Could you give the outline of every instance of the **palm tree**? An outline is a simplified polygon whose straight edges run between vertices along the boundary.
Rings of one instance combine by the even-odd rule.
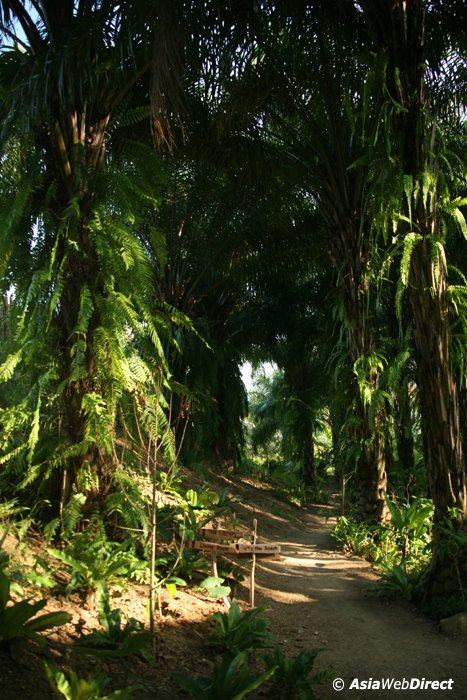
[[[144,286],[151,277],[149,257],[131,227],[141,210],[141,201],[154,208],[158,194],[157,175],[145,182],[138,196],[123,173],[134,175],[135,154],[128,149],[112,160],[108,145],[118,139],[118,128],[149,116],[149,70],[154,66],[152,22],[160,41],[166,17],[153,16],[151,7],[103,0],[26,2],[3,0],[0,5],[0,31],[7,44],[0,55],[2,100],[3,194],[12,186],[17,189],[15,214],[7,219],[5,252],[11,282],[15,285],[19,317],[17,333],[20,345],[15,358],[25,367],[41,369],[35,381],[37,401],[32,418],[28,460],[31,480],[39,471],[32,469],[41,419],[41,396],[55,385],[61,410],[52,430],[64,436],[66,447],[60,456],[57,443],[35,457],[49,475],[53,462],[63,464],[63,473],[53,480],[51,498],[56,505],[60,490],[62,503],[67,501],[83,464],[90,464],[104,493],[110,477],[118,393],[139,383],[124,360],[128,339],[126,323],[135,328],[146,315],[146,327],[151,327]],[[166,120],[160,89],[178,58],[169,44],[165,58],[159,51],[153,76],[154,124],[159,136],[165,133]],[[47,369],[28,348],[32,338],[41,338],[43,347],[52,344],[53,367]],[[133,92],[145,82],[145,102],[137,109],[130,103]],[[25,269],[17,269],[21,254]],[[154,174],[161,171],[156,161]]]
[[[379,372],[375,358],[376,343],[373,331],[372,306],[370,294],[372,231],[379,171],[380,145],[377,136],[383,101],[380,86],[381,73],[379,64],[371,65],[362,58],[366,46],[360,15],[353,3],[343,2],[333,6],[332,18],[326,6],[306,7],[296,12],[286,26],[276,27],[273,39],[260,45],[258,68],[252,74],[248,88],[251,95],[256,80],[257,95],[264,115],[264,131],[269,139],[281,144],[286,172],[292,171],[296,187],[306,191],[310,207],[318,211],[327,232],[326,249],[337,272],[342,302],[343,322],[352,374],[350,388],[353,398],[355,416],[352,423],[353,441],[359,448],[356,463],[356,471],[360,518],[378,520],[386,516],[385,500],[386,480],[384,438],[381,416],[373,422],[364,396],[361,392],[357,376],[357,364],[365,369],[365,385],[368,393],[377,390]],[[337,12],[339,16],[339,31],[335,30]]]
[[[460,37],[456,23],[460,20],[461,6],[456,3],[437,2],[430,4],[422,0],[410,2],[380,0],[376,2],[361,2],[378,47],[384,52],[388,62],[388,83],[392,97],[398,108],[394,111],[391,136],[404,190],[404,231],[408,254],[407,282],[409,303],[414,324],[413,332],[427,468],[432,496],[435,504],[435,530],[433,555],[428,595],[447,595],[458,588],[465,575],[465,545],[459,560],[452,556],[449,522],[462,524],[467,512],[467,494],[460,420],[459,390],[453,366],[447,267],[444,252],[444,237],[441,216],[441,202],[444,195],[439,156],[442,147],[437,137],[436,112],[430,109],[429,70],[436,72],[440,62],[447,62],[460,47],[455,44]],[[440,32],[439,17],[443,20],[444,31]],[[457,210],[456,217],[461,220],[462,214]],[[454,574],[447,578],[446,571]]]

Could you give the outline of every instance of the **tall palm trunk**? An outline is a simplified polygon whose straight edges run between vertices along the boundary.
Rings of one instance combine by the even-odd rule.
[[[403,376],[399,387],[397,391],[395,421],[396,443],[399,466],[402,470],[407,499],[412,496],[414,483],[415,459],[414,450],[413,427],[410,405],[409,388],[408,378]]]
[[[352,386],[354,397],[354,414],[358,422],[352,429],[352,433],[355,444],[359,445],[360,449],[356,465],[357,516],[361,520],[373,522],[380,522],[385,520],[387,516],[387,510],[385,499],[387,484],[386,464],[383,433],[379,425],[371,426],[367,409],[364,405],[355,379]]]
[[[462,447],[464,460],[466,459],[467,449],[467,377],[463,377],[459,382],[459,393],[460,415],[460,419],[462,439]]]
[[[94,333],[101,323],[95,297],[103,292],[91,223],[96,201],[94,190],[96,173],[103,167],[105,152],[105,137],[108,115],[89,124],[84,113],[73,112],[56,123],[50,138],[50,161],[61,186],[59,199],[55,204],[58,226],[67,216],[67,210],[73,200],[77,202],[72,234],[75,238],[76,246],[69,251],[67,239],[62,238],[61,252],[65,258],[64,287],[57,321],[59,332],[61,370],[62,378],[68,384],[64,393],[64,425],[70,444],[83,446],[78,455],[68,460],[61,479],[59,500],[62,506],[68,501],[81,468],[86,462],[97,478],[98,492],[87,496],[92,501],[103,496],[108,485],[108,456],[95,444],[86,445],[86,418],[83,405],[83,397],[90,392],[99,392],[94,347]],[[85,347],[84,373],[79,378],[71,378],[74,349],[82,290],[86,287],[89,291],[94,307],[83,339]]]
[[[421,237],[412,253],[409,275],[409,302],[414,324],[414,338],[425,456],[431,492],[435,507],[435,522],[432,560],[427,589],[428,598],[449,594],[465,585],[467,577],[467,546],[453,558],[450,528],[444,527],[449,522],[462,528],[467,511],[467,495],[461,436],[459,395],[451,357],[451,336],[447,290],[447,270],[443,258],[443,245],[437,213],[437,172],[436,155],[433,151],[433,130],[427,122],[428,101],[425,80],[426,1],[383,0],[377,3],[364,0],[363,4],[377,40],[388,55],[390,88],[403,109],[397,112],[394,137],[399,144],[399,158],[403,174],[410,177],[412,183],[431,181],[431,203],[428,208],[428,198],[418,196],[411,211],[404,212],[411,223],[411,229]]]
[[[406,497],[411,498],[415,484],[415,463],[413,425],[410,396],[410,376],[406,366],[396,384],[392,388],[395,393],[395,401],[393,415],[394,419],[395,447],[399,468],[403,481]],[[391,296],[387,311],[387,328],[389,336],[393,342],[398,340],[402,326],[403,333],[406,337],[408,330],[408,312],[403,313],[401,322],[398,317],[396,299]],[[391,272],[391,281],[393,288],[397,289],[398,277],[398,271],[394,266]],[[401,346],[397,343],[397,351],[401,351]],[[392,472],[388,469],[390,478]]]
[[[358,502],[358,516],[361,520],[381,522],[387,515],[385,500],[387,481],[385,458],[384,439],[380,415],[372,424],[368,409],[363,400],[356,376],[352,373],[351,386],[356,424],[352,429],[354,441],[360,448],[356,466],[356,487]],[[347,345],[352,368],[360,358],[367,357],[374,349],[372,321],[368,311],[368,301],[369,287],[364,274],[367,258],[364,245],[354,227],[352,225],[347,232],[341,236],[344,261],[341,279],[341,287],[343,292],[347,331]],[[378,376],[375,370],[368,379],[374,389],[377,385]]]
[[[305,487],[312,489],[316,486],[316,462],[313,438],[313,431],[311,430],[307,439],[305,439],[303,447],[303,479]]]
[[[346,420],[346,407],[351,404],[352,400],[351,387],[351,378],[348,372],[345,376],[341,377],[339,384],[333,388],[333,396],[330,408],[330,420],[332,435],[332,448],[333,462],[338,469],[338,477],[344,477],[346,473],[347,465],[342,462],[342,449],[344,434],[344,428]]]
[[[453,508],[458,513],[454,518],[464,530],[467,511],[466,483],[460,424],[460,406],[457,384],[451,364],[451,336],[447,295],[446,271],[444,267],[435,273],[430,244],[425,238],[417,247],[412,257],[411,270],[410,303],[414,321],[414,341],[416,352],[418,382],[426,463],[431,494],[435,505],[435,522],[432,560],[427,594],[429,598],[451,594],[464,587],[467,580],[467,552],[465,547],[454,559],[448,541],[449,537],[446,525],[453,517]]]
[[[8,294],[4,293],[2,296],[2,300],[0,308],[0,338],[6,341],[9,337],[10,332],[9,329],[9,322],[10,308]]]

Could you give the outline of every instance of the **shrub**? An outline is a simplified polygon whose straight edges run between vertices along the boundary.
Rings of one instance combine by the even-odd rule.
[[[65,700],[130,700],[133,696],[133,692],[137,687],[128,688],[123,690],[117,690],[105,695],[102,694],[103,688],[106,684],[106,680],[97,678],[85,679],[79,678],[73,670],[70,670],[68,679],[61,670],[51,664],[45,663],[46,674],[53,691],[61,698],[65,698]]]
[[[214,613],[215,627],[211,639],[213,646],[233,655],[252,649],[265,648],[271,645],[273,639],[269,629],[269,620],[260,617],[262,609],[258,608],[242,613],[235,599],[231,604],[227,613]]]
[[[120,609],[111,609],[108,593],[104,593],[99,600],[99,620],[102,626],[102,630],[96,630],[81,638],[80,642],[73,648],[76,652],[103,658],[110,657],[122,657],[134,654],[140,654],[148,660],[153,661],[149,651],[151,636],[149,632],[144,629],[144,624],[133,618],[128,619],[123,626]]]
[[[176,673],[172,676],[190,696],[196,700],[240,700],[266,682],[274,673],[275,668],[269,669],[261,676],[244,666],[248,655],[244,652],[233,656],[228,655],[224,657],[220,663],[215,666],[211,677],[202,677],[192,678],[182,673]]]
[[[13,603],[10,598],[10,582],[4,571],[0,569],[0,644],[8,644],[19,638],[32,638],[41,643],[44,641],[39,632],[44,630],[63,625],[71,620],[71,615],[66,612],[54,612],[37,616],[37,613],[45,607],[47,600],[32,602],[25,600]]]
[[[86,532],[86,537],[76,536],[72,542],[72,546],[65,550],[60,550],[51,548],[47,550],[49,554],[64,563],[71,575],[70,581],[65,589],[67,595],[80,588],[86,592],[96,591],[101,593],[110,585],[120,582],[122,578],[129,579],[143,580],[147,570],[147,564],[139,560],[134,553],[130,551],[130,542],[128,541],[118,544],[99,538],[94,541],[90,540]]]
[[[411,601],[416,590],[420,587],[421,581],[421,574],[409,573],[405,567],[401,565],[396,565],[392,567],[388,566],[384,566],[382,579],[377,583],[375,587],[378,593],[387,597],[401,598],[406,600]]]
[[[294,658],[290,658],[285,655],[281,648],[277,646],[274,650],[273,654],[263,656],[266,669],[274,669],[274,685],[279,694],[279,696],[285,700],[289,698],[297,698],[305,700],[310,700],[315,697],[313,690],[313,686],[319,683],[324,679],[329,677],[329,671],[324,671],[316,674],[310,677],[316,658],[321,649],[311,650],[303,650]]]

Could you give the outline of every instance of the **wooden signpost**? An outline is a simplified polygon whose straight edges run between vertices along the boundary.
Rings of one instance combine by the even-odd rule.
[[[256,553],[253,551],[252,556],[251,572],[250,583],[250,607],[253,608],[255,599],[255,579],[256,557]],[[252,546],[254,550],[257,546],[257,520],[256,517],[253,521],[253,527]]]
[[[217,552],[220,551],[230,555],[243,556],[251,556],[252,560],[250,582],[250,606],[254,608],[255,598],[255,580],[256,556],[277,558],[280,553],[281,549],[279,545],[271,544],[257,544],[257,520],[254,518],[252,533],[250,542],[241,542],[242,536],[239,530],[217,527],[203,528],[198,531],[198,536],[209,539],[199,539],[192,542],[187,542],[186,547],[197,550],[211,553],[212,576],[217,577]],[[224,597],[224,602],[229,605],[228,599]]]

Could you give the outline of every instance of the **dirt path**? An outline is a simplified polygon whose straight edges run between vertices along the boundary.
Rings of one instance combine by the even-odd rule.
[[[457,700],[467,698],[467,645],[464,640],[452,640],[441,634],[434,623],[417,612],[412,606],[382,601],[366,590],[375,578],[368,563],[358,558],[346,556],[337,550],[325,521],[315,510],[306,511],[281,504],[263,490],[244,483],[236,508],[244,523],[256,516],[264,539],[280,543],[284,557],[281,561],[263,560],[257,563],[257,604],[267,605],[274,629],[284,647],[290,651],[321,646],[326,648],[319,657],[319,669],[332,667],[336,677],[343,678],[347,690],[352,678],[426,678],[432,680],[454,679],[453,691],[379,691],[345,690],[339,693],[333,690],[331,681],[324,683],[318,692],[320,698],[384,698],[420,696],[427,698],[449,697]]]

